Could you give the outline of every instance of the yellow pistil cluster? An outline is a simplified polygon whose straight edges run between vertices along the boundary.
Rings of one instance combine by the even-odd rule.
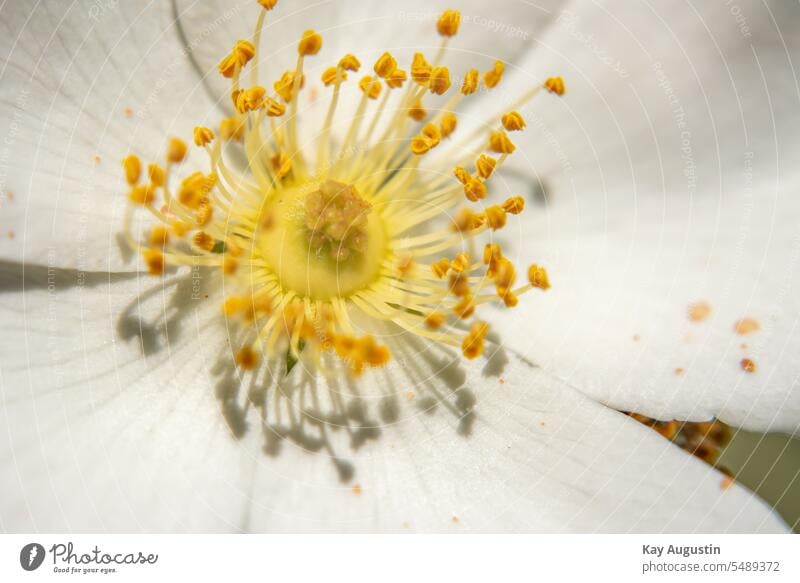
[[[326,179],[316,190],[306,195],[304,203],[305,222],[309,232],[310,249],[316,253],[328,253],[337,261],[347,260],[353,253],[362,254],[366,250],[367,238],[367,218],[371,205],[362,198],[352,186]]]
[[[188,156],[187,143],[174,137],[168,141],[164,158],[146,166],[133,154],[122,163],[130,204],[124,220],[128,245],[140,252],[150,274],[161,275],[169,268],[189,266],[217,269],[229,291],[220,311],[231,325],[234,362],[244,371],[290,369],[296,361],[322,372],[333,371],[342,361],[353,375],[390,362],[390,347],[377,338],[397,338],[399,331],[460,350],[467,359],[479,358],[489,340],[489,323],[476,319],[476,310],[489,301],[515,306],[524,291],[550,288],[546,270],[538,265],[529,266],[527,283],[517,284],[517,270],[497,243],[486,243],[481,254],[476,241],[480,235],[506,227],[510,215],[522,214],[526,201],[517,195],[490,204],[489,180],[516,149],[508,134],[526,129],[519,109],[542,88],[559,95],[565,91],[560,78],[551,78],[527,94],[491,128],[483,149],[466,159],[456,158],[455,182],[448,171],[419,172],[427,153],[458,134],[457,106],[462,99],[500,84],[506,66],[500,61],[483,74],[471,68],[447,103],[429,111],[424,98],[448,94],[452,86],[450,71],[442,62],[448,44],[459,30],[461,14],[447,9],[435,23],[443,44],[433,60],[417,52],[405,70],[389,51],[375,60],[370,74],[348,84],[348,73],[358,73],[362,63],[350,53],[322,71],[321,84],[333,92],[322,126],[314,129],[316,152],[304,152],[298,137],[298,107],[306,81],[303,63],[323,50],[323,37],[313,30],[303,31],[297,45],[297,65],[265,81],[258,60],[265,15],[276,7],[278,0],[257,0],[262,7],[252,40],[239,40],[218,65],[219,73],[231,81],[231,100],[235,113],[214,127],[196,126],[193,144],[207,153],[208,169],[181,171]],[[334,148],[333,121],[345,91],[357,95],[352,123]],[[133,235],[135,211],[144,211],[154,224],[140,238]],[[238,170],[226,160],[233,149],[239,149],[249,163],[246,171]]]

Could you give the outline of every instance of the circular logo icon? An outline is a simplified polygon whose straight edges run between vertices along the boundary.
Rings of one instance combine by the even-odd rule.
[[[27,571],[33,571],[40,567],[45,558],[45,550],[43,546],[37,543],[29,543],[23,547],[20,553],[20,563],[23,569]]]

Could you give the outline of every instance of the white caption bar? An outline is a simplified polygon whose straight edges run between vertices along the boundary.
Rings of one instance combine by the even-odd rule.
[[[259,581],[296,581],[408,583],[412,581],[502,582],[575,580],[613,577],[615,581],[665,580],[676,581],[799,581],[800,538],[793,536],[735,535],[718,536],[608,535],[264,535],[29,535],[0,535],[0,581],[211,581],[236,581],[257,576]]]

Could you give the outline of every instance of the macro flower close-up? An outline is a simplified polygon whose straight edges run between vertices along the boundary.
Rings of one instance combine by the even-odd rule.
[[[0,314],[0,528],[5,532],[442,532],[740,533],[791,532],[800,516],[796,433],[800,425],[800,88],[798,77],[800,5],[790,2],[521,1],[399,2],[275,0],[78,0],[67,2],[9,2],[0,6]]]

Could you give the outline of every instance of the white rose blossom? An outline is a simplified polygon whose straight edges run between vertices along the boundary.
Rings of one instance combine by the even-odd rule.
[[[7,531],[379,531],[784,532],[785,523],[757,496],[620,411],[668,421],[721,422],[755,430],[796,432],[800,418],[799,181],[800,90],[796,74],[798,6],[780,2],[684,3],[459,2],[458,13],[428,2],[92,1],[68,3],[6,3],[2,8],[0,211],[2,295],[0,528]]]

